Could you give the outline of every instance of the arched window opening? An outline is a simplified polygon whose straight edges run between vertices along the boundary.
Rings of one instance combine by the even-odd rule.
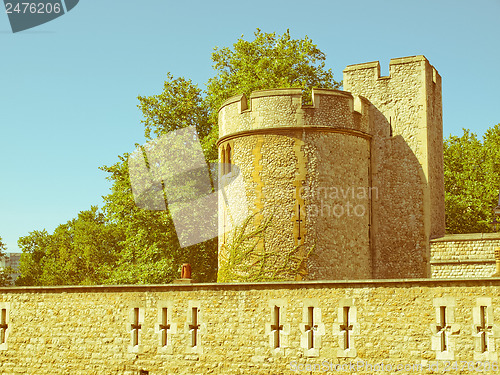
[[[231,171],[231,162],[232,164],[231,155],[231,147],[228,143],[226,151],[227,153],[226,159],[227,167],[227,173],[230,173]]]
[[[226,172],[226,151],[224,146],[222,146],[221,151],[221,175],[224,175]]]

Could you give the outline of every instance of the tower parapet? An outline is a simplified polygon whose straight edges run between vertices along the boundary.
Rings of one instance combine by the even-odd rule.
[[[369,134],[368,109],[368,102],[364,99],[343,91],[327,89],[312,89],[312,105],[302,105],[302,89],[291,89],[281,89],[265,90],[252,92],[248,100],[244,94],[232,97],[225,101],[219,110],[219,134],[222,139],[231,134],[245,131],[282,128],[319,127],[334,129],[348,129]]]

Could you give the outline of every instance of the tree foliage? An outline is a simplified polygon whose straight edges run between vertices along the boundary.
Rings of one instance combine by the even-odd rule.
[[[103,283],[112,274],[115,264],[121,253],[121,242],[123,235],[119,227],[106,221],[103,213],[98,211],[97,207],[93,206],[90,210],[80,212],[78,217],[60,225],[50,234],[45,230],[31,232],[26,236],[20,238],[18,243],[23,252],[20,263],[21,276],[15,281],[17,285],[68,285],[85,284],[90,285]]]
[[[147,96],[138,96],[140,103],[138,106],[144,116],[143,123],[145,130],[145,138],[151,139],[167,133],[171,131],[191,126],[195,126],[200,138],[204,138],[210,131],[210,125],[208,119],[208,109],[205,104],[202,95],[202,91],[191,80],[187,80],[183,77],[175,78],[169,73],[167,73],[167,79],[164,83],[163,92],[157,95]]]
[[[0,258],[4,257],[5,256],[6,248],[7,250],[5,243],[3,243],[1,236],[0,239]]]
[[[481,142],[476,135],[465,128],[462,137],[450,136],[444,143],[445,204],[446,210],[446,229],[448,233],[464,233],[489,232],[493,230],[491,224],[493,220],[493,208],[497,206],[500,184],[500,123],[486,131]]]
[[[215,281],[217,277],[217,238],[184,248],[180,247],[170,211],[150,211],[138,208],[133,199],[128,168],[128,153],[120,156],[115,164],[100,168],[109,174],[107,178],[112,184],[110,193],[104,197],[105,203],[102,212],[95,207],[81,213],[75,218],[60,226],[51,235],[45,231],[34,231],[19,239],[19,245],[22,249],[20,285],[94,284],[101,283],[168,283],[179,276],[180,265],[186,262],[192,264],[193,278],[199,281]],[[175,77],[168,72],[160,94],[148,96],[139,96],[139,107],[144,117],[142,122],[146,139],[150,140],[188,126],[195,126],[207,161],[216,162],[218,157],[216,145],[218,138],[217,113],[224,100],[238,93],[249,94],[255,90],[291,87],[302,88],[306,94],[314,87],[329,88],[339,88],[341,83],[334,81],[331,69],[325,69],[325,55],[307,36],[302,39],[293,39],[288,30],[282,36],[275,33],[265,33],[257,29],[251,42],[241,38],[231,47],[215,48],[212,58],[215,75],[208,82],[204,91],[190,80],[183,77]]]
[[[135,204],[128,172],[127,155],[120,157],[120,161],[109,167],[101,168],[109,173],[108,179],[113,183],[110,194],[104,197],[105,203],[104,209],[108,221],[114,223],[123,231],[124,239],[121,243],[123,249],[116,265],[117,267],[108,282],[117,284],[154,283],[168,283],[179,277],[179,266],[184,263],[190,263],[193,267],[193,278],[199,281],[212,281],[216,278],[217,256],[217,240],[215,239],[185,248],[180,247],[174,225],[169,211],[151,211],[138,208]]]

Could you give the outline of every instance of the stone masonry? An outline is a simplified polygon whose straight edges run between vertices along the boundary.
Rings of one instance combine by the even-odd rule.
[[[433,278],[488,277],[492,276],[496,272],[495,248],[500,248],[500,234],[495,233],[479,234],[468,234],[448,235],[431,241],[431,258],[430,265]]]
[[[446,365],[450,366],[448,373],[476,373],[475,368],[494,365],[498,359],[500,312],[500,278],[457,280],[404,280],[213,284],[178,284],[155,286],[108,286],[92,287],[0,288],[0,309],[6,309],[6,340],[0,347],[0,374],[100,374],[194,375],[199,374],[293,374],[295,369],[328,363],[334,370],[328,373],[372,374],[377,373],[414,373],[430,374],[438,359],[441,373]],[[393,365],[394,371],[376,372],[361,363]],[[464,371],[452,371],[450,362],[466,361]],[[413,366],[419,371],[401,371],[405,366]],[[442,308],[446,319],[445,324],[440,321]],[[482,332],[486,332],[486,351],[484,346]],[[440,350],[443,342],[447,349]]]
[[[302,274],[302,278],[311,280],[425,277],[430,275],[430,239],[444,235],[444,201],[441,86],[440,76],[423,55],[391,60],[389,77],[380,77],[379,62],[349,66],[344,71],[344,88],[351,92],[313,88],[312,105],[302,105],[300,89],[265,90],[252,93],[248,99],[243,95],[228,99],[219,110],[219,140],[220,160],[235,165],[227,176],[240,175],[244,181],[243,189],[227,187],[226,196],[237,197],[230,206],[227,199],[219,199],[219,262],[224,259],[226,249],[232,240],[226,229],[230,222],[241,222],[244,215],[255,215],[255,226],[272,215],[273,222],[266,232],[265,243],[276,254],[301,245],[304,254],[314,249]],[[240,211],[240,207],[249,207],[248,211]]]

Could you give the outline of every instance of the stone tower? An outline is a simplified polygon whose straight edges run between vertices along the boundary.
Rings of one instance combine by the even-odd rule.
[[[300,271],[301,277],[308,279],[351,279],[424,277],[428,275],[429,238],[444,235],[444,199],[442,155],[441,82],[436,71],[423,56],[391,60],[391,76],[380,78],[378,62],[349,66],[344,72],[344,88],[352,92],[321,89],[313,90],[312,105],[301,105],[301,89],[281,89],[253,92],[248,99],[242,95],[228,99],[220,108],[218,146],[225,179],[239,178],[243,184],[227,184],[219,201],[219,261],[228,257],[227,250],[234,239],[228,229],[251,217],[249,225],[257,229],[267,218],[271,218],[263,239],[256,247],[287,257],[294,248],[294,255],[305,258]],[[258,261],[249,257],[243,260],[258,268]]]
[[[367,98],[370,102],[370,112],[372,128],[372,185],[378,187],[379,199],[373,201],[372,240],[375,278],[430,277],[430,259],[429,240],[445,235],[442,108],[441,78],[437,71],[424,56],[403,57],[390,60],[389,77],[380,77],[380,64],[376,62],[348,66],[344,71],[344,89]]]

